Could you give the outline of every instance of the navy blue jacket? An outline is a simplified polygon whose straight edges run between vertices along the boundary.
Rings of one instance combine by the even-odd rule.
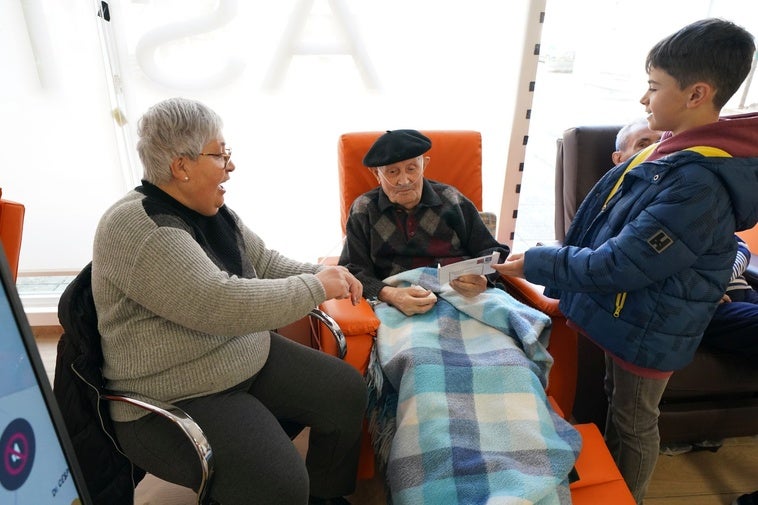
[[[755,153],[744,157],[722,157],[681,150],[641,163],[626,174],[620,189],[602,209],[612,188],[633,158],[611,170],[598,182],[579,208],[562,247],[537,247],[526,251],[524,267],[526,279],[547,286],[546,295],[560,299],[560,309],[572,323],[604,349],[624,361],[640,367],[665,371],[677,370],[690,362],[730,277],[736,252],[734,232],[753,227],[758,219],[758,118],[756,114],[742,131],[750,140],[732,151]]]

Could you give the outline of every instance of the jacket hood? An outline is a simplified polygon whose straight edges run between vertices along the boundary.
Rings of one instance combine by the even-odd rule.
[[[692,162],[703,166],[715,173],[720,179],[729,193],[737,222],[737,231],[752,228],[758,221],[758,112],[744,114],[720,118],[719,121],[688,130],[677,135],[666,132],[658,145],[646,161],[659,160],[663,163],[679,165]],[[727,152],[732,157],[712,156],[684,150],[697,146],[705,146],[714,147]]]
[[[732,156],[741,158],[750,157],[758,157],[758,112],[753,112],[738,115],[721,117],[719,121],[691,129],[674,136],[669,132],[664,133],[658,147],[654,150],[649,159],[653,160],[694,146],[707,146],[716,147],[727,152]]]

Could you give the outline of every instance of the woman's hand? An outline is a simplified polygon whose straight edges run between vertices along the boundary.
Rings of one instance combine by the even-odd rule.
[[[491,264],[492,268],[502,275],[512,277],[525,278],[524,269],[524,254],[522,253],[509,254],[504,263],[496,264]]]
[[[362,296],[362,283],[356,278],[343,266],[328,266],[321,270],[315,274],[321,283],[325,290],[327,299],[341,299],[350,298],[353,305],[358,305]]]
[[[380,291],[378,296],[379,300],[383,301],[393,306],[408,316],[425,313],[431,309],[436,303],[437,299],[436,295],[432,292],[419,286],[416,285],[408,287],[394,287],[386,286]]]
[[[474,297],[484,292],[487,286],[487,278],[483,275],[468,274],[457,277],[450,282],[451,287],[457,292],[466,297]]]

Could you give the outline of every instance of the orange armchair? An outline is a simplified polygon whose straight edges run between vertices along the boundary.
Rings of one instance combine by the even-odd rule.
[[[433,146],[429,153],[431,160],[425,171],[425,177],[454,185],[481,210],[482,203],[481,152],[481,133],[474,131],[423,131],[432,141]],[[340,137],[338,145],[338,170],[340,189],[341,224],[343,236],[351,204],[359,196],[377,185],[376,179],[362,163],[363,157],[373,143],[383,132],[349,132]],[[368,368],[370,354],[379,325],[379,321],[367,301],[363,299],[356,308],[347,300],[329,300],[321,305],[320,309],[331,316],[340,327],[347,343],[347,352],[344,359],[365,375]],[[374,458],[368,431],[364,430],[363,447],[359,469],[359,479],[371,478],[374,474]],[[314,333],[322,351],[338,356],[338,349],[331,338],[320,338],[322,334],[328,335],[326,327],[321,323]],[[337,258],[326,258],[325,263],[336,263]]]
[[[425,171],[425,177],[456,186],[465,195],[481,210],[482,201],[481,154],[481,133],[474,131],[423,131],[432,141],[433,146],[429,152],[431,160]],[[338,145],[338,171],[340,190],[341,225],[343,236],[351,204],[359,196],[377,186],[377,180],[362,163],[363,157],[373,143],[383,132],[348,132],[340,137]],[[347,354],[345,359],[363,374],[367,371],[370,353],[379,323],[365,298],[356,309],[348,300],[330,300],[321,305],[321,309],[333,317],[342,330],[347,341]],[[337,348],[330,339],[322,339],[321,346],[325,352],[336,355]],[[328,258],[325,262],[336,263],[336,258]]]
[[[15,281],[17,275],[23,228],[25,208],[22,204],[7,200],[2,199],[2,190],[0,187],[0,240],[8,260],[11,273]]]
[[[557,307],[557,301],[542,296],[542,288],[517,278],[503,278],[506,288],[515,298],[549,315],[553,324],[550,342],[548,349],[555,361],[549,377],[547,393],[558,413],[570,413],[573,407],[577,370],[576,333],[567,327],[565,319]],[[475,131],[421,131],[432,140],[431,160],[423,176],[455,186],[482,211],[482,135]],[[591,424],[576,426],[583,439],[583,448],[576,463],[576,469],[580,479],[569,485],[574,505],[593,505],[599,503],[613,503],[621,505],[634,505],[634,501],[611,457],[597,427]],[[351,203],[359,196],[377,185],[376,179],[362,163],[362,158],[373,143],[384,132],[356,132],[341,135],[338,145],[338,162],[340,193],[341,222],[343,237]],[[347,300],[330,300],[321,305],[322,310],[332,316],[344,333],[347,344],[346,360],[364,374],[367,370],[371,349],[380,323],[365,298],[356,308]],[[371,478],[374,473],[373,450],[366,430],[358,478]],[[337,355],[337,350],[331,339],[324,338],[320,345],[324,351]],[[316,337],[326,328],[316,328]],[[336,263],[336,258],[328,258],[325,262]]]
[[[438,130],[422,132],[432,140],[432,147],[428,154],[431,159],[424,173],[424,177],[454,186],[470,199],[478,209],[482,212],[482,140],[480,132],[465,130]],[[375,178],[362,162],[363,157],[373,143],[383,132],[354,132],[344,134],[340,137],[338,145],[338,170],[340,189],[340,211],[343,236],[351,204],[359,196],[378,185]],[[565,327],[564,320],[556,306],[543,297],[546,303],[535,307],[553,317],[553,335],[548,349],[556,360],[549,378],[548,395],[553,397],[563,412],[572,412],[576,376],[576,334]],[[331,300],[320,307],[335,319],[344,333],[348,343],[346,360],[365,374],[374,337],[379,324],[367,302],[363,300],[357,311],[347,300]],[[521,301],[535,306],[529,299],[536,300],[540,298],[540,288],[516,279],[506,282],[510,293]],[[333,344],[325,339],[322,347],[327,353],[336,354]]]

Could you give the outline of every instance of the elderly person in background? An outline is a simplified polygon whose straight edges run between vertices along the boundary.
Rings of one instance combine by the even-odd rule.
[[[615,150],[612,154],[612,162],[617,165],[625,161],[630,157],[645,148],[657,142],[661,139],[662,132],[650,130],[648,120],[644,117],[627,124],[620,129],[616,137]]]
[[[375,142],[365,156],[363,162],[377,179],[379,186],[356,199],[352,207],[346,226],[346,239],[339,263],[346,266],[363,284],[366,298],[386,302],[408,315],[427,312],[437,300],[433,292],[417,287],[394,287],[383,283],[382,279],[394,274],[417,267],[444,265],[464,259],[487,255],[499,250],[501,261],[510,253],[508,246],[497,242],[487,228],[474,204],[454,187],[426,179],[423,172],[430,162],[430,157],[424,155],[431,147],[431,140],[416,130],[389,130]],[[451,287],[465,296],[474,296],[483,292],[488,284],[488,279],[480,275],[465,275],[451,282]]]
[[[206,434],[214,450],[215,472],[210,498],[225,505],[257,503],[295,505],[348,503],[342,496],[354,492],[361,429],[366,403],[366,387],[361,377],[350,365],[269,331],[299,319],[323,301],[333,298],[361,299],[362,285],[343,267],[326,267],[293,261],[272,250],[224,204],[225,186],[236,166],[223,136],[221,118],[204,104],[176,97],[154,105],[140,118],[138,150],[144,169],[143,184],[127,194],[103,214],[95,235],[92,280],[104,356],[104,373],[109,389],[131,391],[178,405],[193,417]],[[115,401],[110,407],[119,444],[132,463],[161,478],[196,489],[200,479],[195,457],[172,427],[156,416]],[[307,425],[311,429],[305,463],[289,438]]]

